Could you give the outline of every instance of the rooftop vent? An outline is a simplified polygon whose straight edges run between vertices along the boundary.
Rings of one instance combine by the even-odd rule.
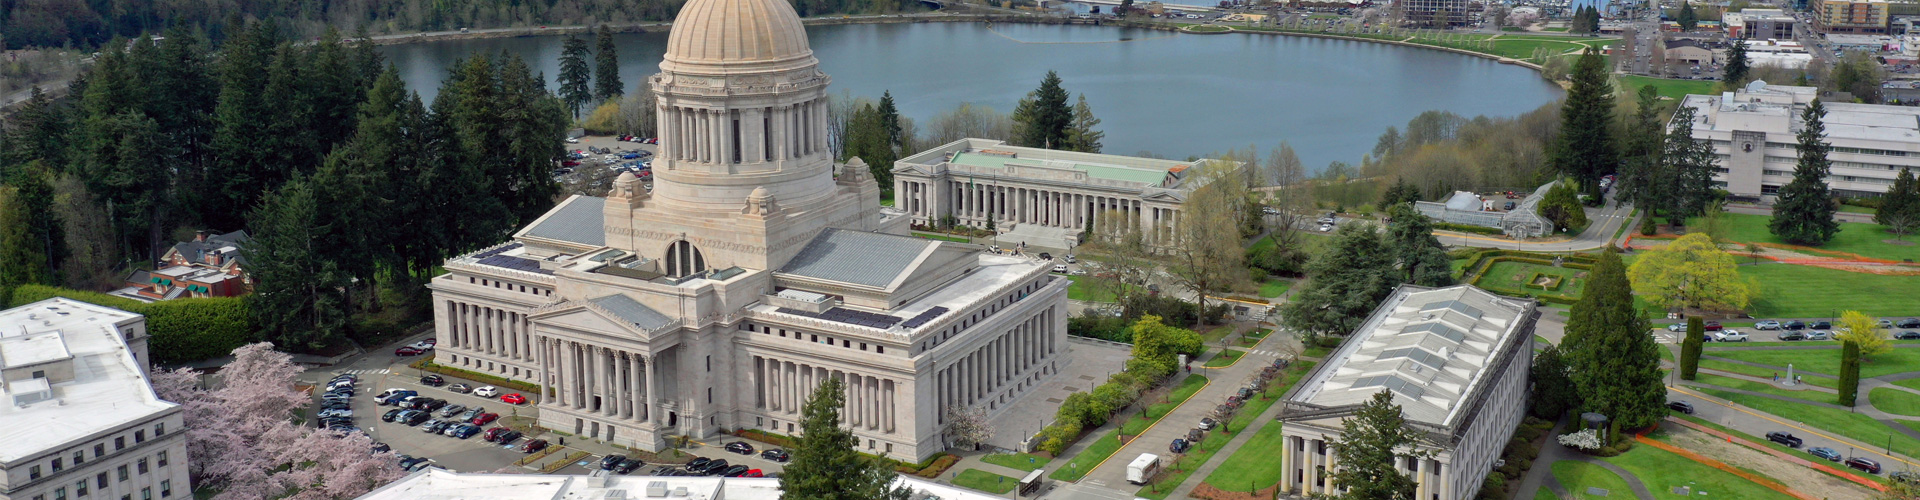
[[[651,481],[647,483],[645,493],[647,497],[666,497],[668,493],[667,486],[667,482],[663,481]]]
[[[604,500],[626,500],[626,490],[622,489],[610,489],[605,492],[603,496]]]
[[[687,497],[689,493],[688,489],[684,486],[674,488],[671,494],[674,497]]]

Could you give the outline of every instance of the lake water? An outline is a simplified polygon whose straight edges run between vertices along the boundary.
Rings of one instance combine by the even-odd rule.
[[[1357,163],[1387,126],[1401,126],[1424,110],[1448,110],[1464,115],[1512,116],[1558,98],[1563,92],[1527,68],[1448,52],[1375,43],[1286,36],[1194,35],[1116,27],[957,23],[809,26],[811,45],[839,96],[842,90],[876,98],[890,90],[904,115],[921,121],[965,102],[1007,112],[1051,70],[1058,71],[1070,93],[1085,94],[1105,133],[1104,153],[1129,154],[1147,150],[1173,159],[1254,145],[1264,151],[1288,140],[1311,170],[1336,160]],[[556,36],[449,41],[388,46],[380,50],[400,68],[409,87],[431,100],[452,61],[473,53],[512,53],[527,60],[554,82],[563,39]],[[616,34],[623,81],[631,88],[658,71],[667,33]]]

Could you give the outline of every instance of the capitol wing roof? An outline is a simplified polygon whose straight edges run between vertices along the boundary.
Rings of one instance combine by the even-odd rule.
[[[515,236],[548,239],[591,247],[605,246],[604,198],[576,195],[564,201],[530,224]]]
[[[940,241],[895,235],[839,229],[828,229],[817,236],[779,271],[786,274],[822,280],[885,288],[899,281],[902,277],[911,273],[923,256],[939,247]]]
[[[587,300],[592,303],[599,306],[608,312],[642,330],[649,331],[666,326],[672,323],[673,319],[626,296],[617,294]]]

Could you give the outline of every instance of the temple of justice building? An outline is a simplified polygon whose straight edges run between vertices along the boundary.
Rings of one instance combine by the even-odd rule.
[[[1425,457],[1397,457],[1398,469],[1416,478],[1416,500],[1464,500],[1474,498],[1525,413],[1534,329],[1539,315],[1532,300],[1504,297],[1469,285],[1435,288],[1401,285],[1345,341],[1283,398],[1279,420],[1284,423],[1281,492],[1304,497],[1313,494],[1335,496],[1345,491],[1334,484],[1330,473],[1341,465],[1332,445],[1344,431],[1343,420],[1381,391],[1391,391],[1394,404],[1400,406],[1408,426],[1421,433],[1417,448],[1430,454]]]
[[[1179,221],[1181,207],[1188,195],[1202,184],[1199,173],[1220,160],[1180,161],[1011,146],[995,139],[961,139],[896,161],[893,171],[896,206],[908,213],[916,224],[937,225],[948,216],[955,224],[985,228],[990,217],[1007,235],[999,239],[1053,248],[1069,248],[1078,244],[1083,230],[1112,224],[1135,227],[1152,236],[1148,241],[1167,243]],[[1241,163],[1226,165],[1243,175],[1250,175]],[[1119,217],[1119,221],[1101,221],[1105,217]]]
[[[877,182],[857,159],[837,168],[825,142],[827,85],[793,7],[781,0],[693,0],[684,6],[672,29],[660,73],[649,80],[662,133],[652,190],[630,174],[622,174],[607,198],[573,196],[518,231],[511,241],[446,261],[447,273],[432,279],[439,363],[538,384],[539,425],[579,436],[657,452],[676,434],[699,438],[735,428],[797,434],[800,409],[814,387],[830,378],[848,386],[844,420],[858,434],[860,450],[915,461],[942,450],[946,410],[960,405],[999,409],[1055,374],[1066,347],[1066,286],[1044,263],[987,253],[980,246],[907,237],[908,216],[879,206]]]

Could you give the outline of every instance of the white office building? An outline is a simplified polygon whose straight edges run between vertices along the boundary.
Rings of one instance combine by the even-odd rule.
[[[179,406],[157,398],[149,384],[145,317],[125,311],[56,297],[0,312],[0,404],[0,496],[0,500],[161,500],[190,497],[185,430]]]
[[[1343,490],[1335,485],[1329,472],[1340,468],[1340,458],[1331,448],[1344,431],[1343,420],[1381,391],[1390,391],[1410,427],[1423,434],[1418,449],[1429,454],[1423,458],[1400,456],[1399,469],[1417,479],[1416,500],[1463,500],[1473,498],[1525,414],[1533,332],[1538,318],[1533,301],[1497,295],[1468,285],[1437,288],[1403,285],[1384,301],[1349,338],[1284,398],[1279,419],[1283,422],[1282,491],[1290,494],[1338,496]]]
[[[1681,103],[1696,110],[1692,137],[1712,142],[1719,164],[1713,183],[1736,196],[1755,197],[1769,202],[1778,189],[1791,181],[1797,160],[1797,133],[1801,130],[1803,110],[1819,95],[1816,87],[1773,85],[1758,80],[1737,91],[1714,95],[1688,95]],[[1831,164],[1828,184],[1837,196],[1878,196],[1888,190],[1901,169],[1920,166],[1920,109],[1916,107],[1821,101],[1828,112],[1823,119]]]

